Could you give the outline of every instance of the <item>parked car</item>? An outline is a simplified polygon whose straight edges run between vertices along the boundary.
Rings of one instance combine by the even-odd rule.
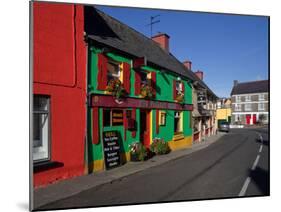
[[[221,122],[219,126],[219,131],[228,132],[229,132],[230,128],[230,126],[228,122]]]

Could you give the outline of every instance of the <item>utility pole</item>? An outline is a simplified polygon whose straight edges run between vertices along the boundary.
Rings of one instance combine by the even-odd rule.
[[[152,34],[153,30],[152,32],[153,28],[153,25],[160,22],[160,20],[154,20],[158,17],[160,17],[160,15],[154,15],[156,16],[151,16],[150,19],[150,24],[145,25],[148,26],[150,26],[151,34],[151,38],[152,36]]]

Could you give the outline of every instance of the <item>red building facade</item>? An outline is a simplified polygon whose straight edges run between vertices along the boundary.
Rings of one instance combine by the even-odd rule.
[[[83,174],[85,169],[85,165],[86,119],[86,53],[87,51],[83,37],[84,29],[84,21],[83,6],[71,4],[59,4],[38,2],[34,2],[33,5],[33,105],[33,149],[34,183],[35,188],[41,185],[48,184],[57,180],[78,176]]]

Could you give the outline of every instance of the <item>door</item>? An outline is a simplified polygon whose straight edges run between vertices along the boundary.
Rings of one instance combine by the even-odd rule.
[[[256,124],[256,114],[253,114],[253,124]]]
[[[249,125],[250,124],[251,116],[252,115],[248,114],[246,116],[246,124]]]
[[[141,110],[140,113],[140,140],[144,146],[148,148],[150,144],[150,120],[149,116],[150,114],[150,110]]]

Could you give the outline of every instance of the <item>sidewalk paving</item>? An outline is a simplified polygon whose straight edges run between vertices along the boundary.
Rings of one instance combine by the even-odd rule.
[[[175,151],[173,151],[166,155],[155,156],[147,161],[141,162],[128,162],[120,167],[105,171],[90,174],[55,183],[42,188],[38,188],[34,190],[34,209],[49,203],[72,196],[81,192],[88,189],[99,186],[103,184],[110,183],[125,177],[147,169],[153,167],[166,163],[166,162],[180,158],[207,147],[216,141],[225,134],[219,132],[218,134],[207,138],[206,140],[198,143],[194,143],[191,147],[186,148]]]

